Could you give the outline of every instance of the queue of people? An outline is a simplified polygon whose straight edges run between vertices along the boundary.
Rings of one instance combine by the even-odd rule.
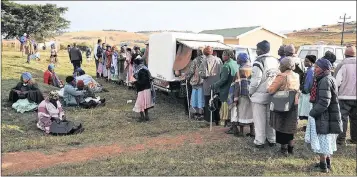
[[[284,45],[279,48],[280,60],[270,55],[270,45],[268,41],[263,41],[257,44],[257,57],[252,65],[248,56],[245,52],[238,54],[236,59],[233,51],[224,51],[221,59],[214,55],[211,47],[197,50],[198,56],[189,63],[188,72],[182,75],[179,70],[174,72],[183,80],[187,80],[192,89],[190,97],[191,102],[189,110],[192,114],[191,118],[201,120],[199,115],[203,114],[206,121],[210,121],[211,116],[216,125],[222,125],[227,126],[227,121],[231,121],[231,126],[226,133],[239,137],[244,135],[244,127],[249,125],[251,131],[245,135],[254,138],[255,148],[264,148],[266,144],[272,147],[280,143],[280,153],[284,156],[294,155],[294,145],[295,135],[298,130],[298,120],[307,120],[307,125],[303,129],[305,133],[305,142],[311,145],[311,150],[320,156],[320,162],[315,165],[323,172],[331,171],[331,157],[337,149],[337,144],[346,145],[346,135],[348,122],[350,118],[351,134],[351,139],[349,143],[356,144],[357,136],[356,132],[357,123],[356,114],[357,110],[356,93],[356,49],[353,45],[346,48],[345,58],[334,70],[333,65],[337,58],[332,52],[327,52],[323,58],[318,59],[313,55],[307,55],[303,62],[295,56],[295,50],[293,45]]]

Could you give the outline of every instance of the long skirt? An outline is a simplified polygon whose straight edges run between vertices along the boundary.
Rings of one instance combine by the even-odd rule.
[[[282,144],[283,145],[287,144],[292,140],[294,139],[294,134],[290,134],[279,132],[281,131],[276,131],[276,143]]]
[[[111,80],[114,81],[119,81],[118,74],[118,66],[116,65],[114,65],[114,73],[111,72],[113,71],[110,72],[111,76]]]
[[[308,117],[309,115],[309,113],[313,106],[312,105],[309,100],[310,100],[310,94],[300,94],[298,110],[298,116],[301,117]]]
[[[253,118],[252,105],[249,97],[247,96],[241,96],[243,97],[239,97],[238,102],[238,120],[239,124],[252,124],[253,122]]]
[[[133,109],[133,111],[138,113],[143,112],[147,109],[154,107],[155,104],[154,103],[152,99],[151,89],[148,89],[138,92],[137,99],[135,105]]]
[[[213,123],[214,121],[217,125],[218,124],[220,120],[220,116],[219,111],[220,113],[221,102],[218,100],[214,100],[216,109],[217,110],[213,111],[212,117]],[[210,96],[204,96],[205,100],[204,113],[204,120],[208,122],[210,122],[210,117],[211,113],[209,109],[209,104]]]
[[[220,111],[220,118],[222,121],[225,120],[229,120],[230,118],[230,113],[229,106],[227,102],[222,102],[222,105]]]
[[[124,62],[126,61],[122,60],[119,60],[118,65],[118,77],[119,81],[125,81],[126,77],[125,69],[124,66]]]
[[[108,77],[108,71],[106,67],[106,63],[102,64],[103,66],[102,71],[103,77]]]
[[[305,135],[305,141],[306,143],[311,145],[311,150],[315,153],[326,155],[332,155],[337,149],[336,141],[338,134],[317,134],[316,125],[315,119],[313,117],[309,116],[308,118],[308,122]]]

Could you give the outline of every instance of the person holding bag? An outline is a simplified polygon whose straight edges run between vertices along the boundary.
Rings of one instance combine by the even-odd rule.
[[[299,75],[293,72],[295,65],[294,58],[290,57],[286,57],[281,60],[280,68],[281,74],[280,72],[269,87],[268,91],[272,96],[270,107],[270,125],[276,132],[276,142],[281,144],[281,153],[286,156],[289,154],[293,154],[294,142],[294,135],[297,131],[298,103],[298,93],[300,85],[299,79]]]

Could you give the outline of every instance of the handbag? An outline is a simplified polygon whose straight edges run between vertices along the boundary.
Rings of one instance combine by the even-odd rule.
[[[279,112],[286,112],[290,111],[293,107],[295,102],[296,91],[291,91],[286,90],[282,91],[278,91],[272,96],[270,104],[270,111]],[[288,76],[286,76],[286,82],[288,85]],[[285,87],[288,88],[288,86]]]

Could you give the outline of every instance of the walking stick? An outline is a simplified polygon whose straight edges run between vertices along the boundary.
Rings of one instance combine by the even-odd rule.
[[[210,111],[210,131],[212,131],[212,123],[213,119],[212,121],[213,117],[213,111]],[[211,89],[211,95],[212,105],[213,103],[213,89]]]
[[[186,80],[186,87],[185,85],[186,89],[186,96],[187,102],[188,104],[187,103],[188,107],[189,119],[191,118],[190,105],[189,99],[188,84],[188,80]]]

